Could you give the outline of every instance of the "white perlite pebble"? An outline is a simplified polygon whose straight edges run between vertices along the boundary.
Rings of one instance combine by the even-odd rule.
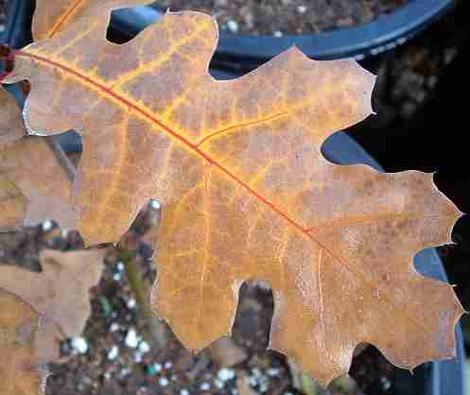
[[[190,392],[186,389],[181,389],[179,393],[179,395],[190,395]]]
[[[267,372],[268,376],[274,377],[279,375],[280,372],[279,369],[273,368],[269,368]]]
[[[138,348],[141,353],[144,354],[150,351],[150,347],[148,343],[144,341],[141,341],[139,344]]]
[[[303,14],[307,11],[307,7],[303,5],[299,5],[297,8],[297,11],[302,14]]]
[[[156,372],[161,372],[162,368],[162,365],[158,363],[154,363],[153,366]]]
[[[169,380],[165,377],[161,377],[159,380],[159,382],[160,386],[165,387],[169,384]]]
[[[273,31],[273,36],[275,37],[279,37],[278,38],[283,36],[283,33],[280,31],[275,31],[274,33]]]
[[[120,261],[118,262],[117,262],[116,266],[117,270],[121,272],[124,271],[125,267],[124,263]]]
[[[127,332],[127,334],[125,339],[125,343],[128,347],[132,348],[136,348],[139,342],[136,331],[132,328]]]
[[[238,24],[237,22],[233,20],[228,20],[226,24],[229,31],[233,33],[237,33],[238,31]]]
[[[173,365],[171,361],[166,361],[164,364],[164,368],[167,369],[171,369]]]
[[[154,199],[151,199],[150,204],[151,208],[152,208],[156,210],[160,209],[161,207],[161,205],[159,201]]]
[[[42,227],[43,231],[47,232],[48,231],[52,229],[53,225],[52,221],[48,220],[47,220],[42,223]]]
[[[115,344],[108,353],[107,355],[107,359],[111,361],[115,359],[118,355],[119,353],[119,349]]]
[[[120,327],[118,323],[114,322],[110,325],[109,331],[114,332],[118,331]]]
[[[206,382],[205,382],[200,385],[200,389],[203,391],[208,391],[210,388],[210,384]]]
[[[130,298],[127,302],[127,307],[130,309],[134,309],[136,305],[136,300],[134,298]]]
[[[235,377],[235,372],[231,369],[223,368],[219,370],[217,374],[218,378],[222,381],[226,381],[231,380]]]
[[[78,352],[80,354],[85,354],[88,350],[88,345],[86,339],[85,339],[82,337],[76,337],[71,340],[71,344],[72,348]]]

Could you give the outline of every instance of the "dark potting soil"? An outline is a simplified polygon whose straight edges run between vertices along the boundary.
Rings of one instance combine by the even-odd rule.
[[[202,11],[214,15],[222,28],[234,33],[265,34],[279,36],[285,34],[296,34],[309,33],[330,30],[340,27],[353,26],[370,22],[382,14],[389,13],[406,3],[409,0],[159,0],[155,3],[162,9],[169,9],[173,11],[188,9]]]

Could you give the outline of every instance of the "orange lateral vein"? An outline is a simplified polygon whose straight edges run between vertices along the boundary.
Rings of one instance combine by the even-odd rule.
[[[67,21],[74,12],[83,4],[85,0],[77,0],[58,20],[51,29],[49,33],[48,34],[48,38],[50,38],[54,36],[61,28]]]
[[[197,143],[196,147],[199,147],[210,139],[218,135],[242,128],[245,128],[257,125],[261,123],[269,122],[288,114],[288,111],[283,111],[278,113],[267,116],[264,118],[259,119],[248,122],[230,126],[220,129],[208,135],[203,138]]]

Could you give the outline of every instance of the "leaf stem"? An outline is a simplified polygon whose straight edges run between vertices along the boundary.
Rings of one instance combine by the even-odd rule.
[[[147,325],[148,339],[161,349],[167,344],[167,335],[164,324],[159,320],[153,311],[150,303],[149,294],[149,289],[145,281],[139,272],[135,261],[130,251],[121,248],[120,253],[120,258],[124,264],[128,280],[136,299],[138,305],[141,311]]]

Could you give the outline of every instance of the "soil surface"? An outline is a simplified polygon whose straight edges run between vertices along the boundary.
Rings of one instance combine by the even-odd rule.
[[[223,29],[236,33],[263,34],[279,36],[286,34],[300,34],[331,30],[340,27],[360,25],[371,21],[380,15],[389,13],[404,4],[408,0],[157,0],[156,3],[162,10],[169,9],[173,11],[187,9],[202,11],[214,15]]]

